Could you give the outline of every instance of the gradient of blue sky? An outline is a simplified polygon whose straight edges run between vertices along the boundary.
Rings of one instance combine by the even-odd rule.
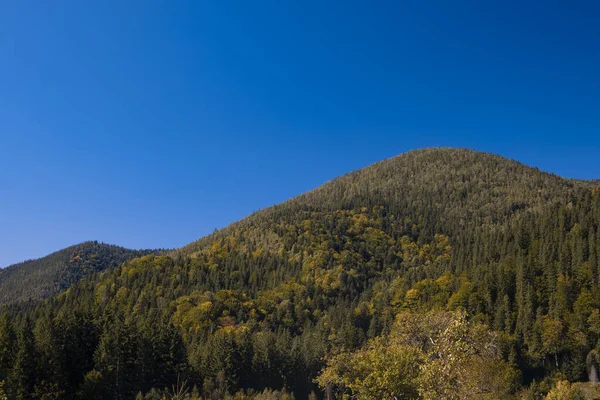
[[[600,178],[600,1],[496,2],[464,1],[383,2],[331,1],[52,1],[0,1],[0,266],[41,255],[84,240],[97,240],[132,247],[178,247],[261,208],[278,203],[348,171],[412,149],[429,146],[467,147],[495,152],[570,178]]]

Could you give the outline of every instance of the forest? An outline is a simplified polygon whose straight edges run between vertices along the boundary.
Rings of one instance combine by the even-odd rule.
[[[600,183],[562,178],[495,155],[470,150],[437,148],[409,152],[345,175],[283,203],[261,211],[182,248],[171,251],[150,251],[125,258],[94,256],[95,267],[44,296],[0,294],[0,399],[25,399],[517,399],[538,400],[595,398],[587,383],[597,383],[600,364]]]
[[[124,262],[130,259],[150,254],[163,254],[164,250],[132,250],[117,246],[100,243],[96,241],[88,241],[61,250],[39,259],[29,260],[0,269],[0,304],[33,299],[42,299],[55,296],[70,286],[87,276],[105,269],[115,268]]]

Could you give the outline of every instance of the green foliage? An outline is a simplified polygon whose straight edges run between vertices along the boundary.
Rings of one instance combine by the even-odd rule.
[[[39,259],[31,260],[9,266],[0,271],[0,304],[47,298],[58,294],[83,278],[97,272],[116,267],[130,259],[152,253],[158,253],[162,251],[150,250],[131,250],[116,246],[95,242],[85,242],[64,249]]]
[[[545,398],[545,400],[585,400],[583,393],[577,388],[572,385],[567,381],[558,381],[555,387],[551,390]]]
[[[106,387],[103,383],[104,378],[100,372],[95,370],[90,370],[85,376],[78,393],[78,397],[82,399],[98,400],[110,396]]]
[[[18,399],[26,399],[33,396],[36,380],[36,376],[38,371],[34,337],[30,319],[26,318],[18,335],[18,345],[14,363],[9,378],[9,382],[12,394]]]
[[[434,311],[426,314],[401,312],[398,316],[393,329],[388,337],[375,339],[362,349],[355,352],[338,354],[330,359],[326,368],[316,381],[325,390],[337,389],[342,398],[373,399],[399,399],[403,398],[442,399],[468,398],[473,399],[494,399],[511,398],[517,388],[518,374],[502,358],[498,348],[496,335],[483,325],[468,322],[463,312],[453,313]]]
[[[4,381],[0,381],[0,400],[8,400],[7,394],[6,393],[4,389],[5,383]]]
[[[340,393],[341,398],[372,399],[414,399],[419,398],[418,392],[417,379],[419,375],[419,368],[423,355],[420,350],[410,346],[389,344],[381,337],[370,342],[365,348],[353,353],[342,353],[331,358],[328,362],[327,367],[317,380],[320,386],[324,389],[331,385],[335,386]]]
[[[15,355],[14,351],[17,345],[17,337],[9,317],[8,314],[5,313],[0,316],[0,381],[6,381],[15,361]]]
[[[448,315],[432,313],[425,317],[426,325],[424,331],[418,334],[421,339],[425,333],[428,342],[421,346],[426,349],[427,358],[421,367],[420,384],[420,392],[423,399],[453,399],[458,398],[481,399],[496,399],[511,398],[517,387],[518,375],[514,369],[501,358],[497,336],[484,325],[467,322],[465,314],[460,312]],[[407,329],[404,321],[396,325],[400,332],[400,341],[407,341],[406,335],[414,334],[414,326]]]
[[[600,194],[597,184],[563,179],[496,156],[466,150],[428,149],[403,155],[346,175],[284,203],[261,211],[169,254],[133,253],[98,244],[87,244],[0,272],[0,302],[48,297],[45,301],[16,302],[6,307],[0,322],[0,380],[6,378],[6,391],[70,398],[160,398],[181,378],[197,391],[189,397],[219,399],[260,394],[306,398],[314,391],[319,399],[324,394],[315,382],[326,364],[337,387],[368,397],[389,396],[382,386],[427,398],[443,398],[451,393],[470,398],[504,398],[514,391],[518,367],[523,385],[561,375],[572,381],[587,379],[586,360],[600,340]],[[340,360],[346,357],[357,366],[346,372],[357,379],[345,380]],[[408,369],[413,362],[419,365],[415,379]],[[31,333],[23,334],[29,317]],[[389,368],[397,360],[400,369]]]

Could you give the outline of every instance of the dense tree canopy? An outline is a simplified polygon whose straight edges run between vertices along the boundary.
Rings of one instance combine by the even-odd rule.
[[[66,248],[39,259],[29,260],[0,269],[0,303],[10,303],[35,299],[42,299],[56,295],[88,275],[107,269],[115,268],[127,260],[149,254],[160,254],[165,252],[158,250],[131,250],[116,246],[90,241]]]
[[[598,374],[600,327],[599,267],[600,237],[600,193],[596,183],[566,180],[500,157],[466,150],[432,149],[408,153],[339,178],[283,204],[262,210],[239,222],[167,255],[146,255],[90,275],[49,300],[6,306],[0,322],[0,378],[10,398],[159,398],[181,392],[196,398],[313,398],[353,396],[357,398],[510,398],[525,390],[531,399],[541,399],[550,391],[568,390],[554,381],[584,381]]]

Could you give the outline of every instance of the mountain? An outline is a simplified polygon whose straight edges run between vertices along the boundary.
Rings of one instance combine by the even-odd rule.
[[[110,268],[116,267],[130,259],[150,254],[159,254],[161,251],[151,250],[131,250],[116,246],[100,243],[93,241],[89,241],[60,250],[44,257],[15,264],[0,270],[0,303],[6,303],[51,297],[63,291],[86,276]]]
[[[437,148],[409,152],[345,175],[283,203],[261,211],[169,254],[143,256],[82,280],[52,299],[28,307],[7,309],[0,330],[0,348],[20,350],[0,352],[0,381],[6,376],[8,393],[59,393],[59,398],[169,398],[171,390],[190,388],[188,398],[290,398],[344,398],[470,398],[481,399],[526,398],[537,399],[577,390],[570,382],[593,380],[600,370],[600,191],[598,182],[565,179],[492,154],[463,149]],[[38,366],[37,373],[27,375],[26,361]]]
[[[427,217],[421,224],[430,232],[447,232],[467,226],[499,224],[528,211],[538,211],[566,201],[576,189],[590,189],[600,186],[598,181],[581,181],[562,178],[496,155],[464,149],[442,148],[433,148],[414,151],[376,163],[366,168],[347,174],[282,204],[262,210],[216,234],[218,236],[244,226],[259,224],[269,224],[286,214],[301,215],[313,211],[322,212],[378,206],[388,208],[414,221]],[[176,252],[185,254],[191,253],[212,240],[214,236],[208,236]]]

